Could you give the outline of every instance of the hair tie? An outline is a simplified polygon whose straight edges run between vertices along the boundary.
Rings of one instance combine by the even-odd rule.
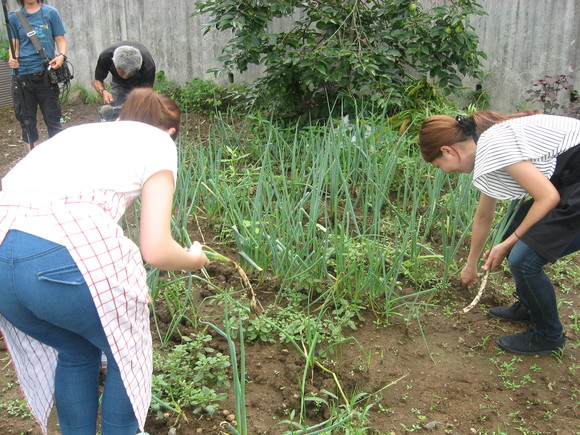
[[[477,126],[474,119],[472,118],[467,118],[461,115],[457,115],[455,119],[459,124],[465,135],[470,136],[474,136],[472,137],[476,138],[476,132]]]

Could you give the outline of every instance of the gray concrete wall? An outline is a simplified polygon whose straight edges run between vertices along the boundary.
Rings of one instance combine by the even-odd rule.
[[[59,11],[67,30],[68,57],[75,70],[74,84],[92,90],[92,81],[95,64],[100,51],[112,43],[122,40],[138,40],[148,47],[156,63],[158,71],[165,71],[169,79],[182,84],[195,77],[206,79],[215,79],[214,74],[205,72],[210,68],[219,66],[217,59],[221,54],[221,49],[231,35],[213,31],[205,35],[202,31],[207,18],[192,15],[194,11],[194,0],[45,0],[46,4],[56,7]],[[235,75],[235,80],[251,81],[259,72],[258,67],[247,73]],[[8,0],[9,10],[13,11],[17,9],[17,0]],[[227,76],[221,76],[216,79],[220,84],[227,84]]]
[[[75,68],[76,84],[85,87],[90,87],[96,59],[101,50],[112,43],[122,40],[134,40],[139,41],[148,47],[156,63],[158,71],[165,71],[169,79],[182,84],[195,77],[206,79],[214,79],[214,75],[206,72],[210,68],[217,66],[222,47],[230,36],[223,33],[213,32],[203,36],[204,17],[192,16],[194,9],[194,0],[51,0],[48,2],[59,10],[67,28],[70,59]],[[251,80],[254,76],[245,74],[237,79]],[[224,85],[228,77],[218,77],[217,81]]]
[[[480,38],[480,50],[487,54],[486,69],[490,74],[483,83],[483,87],[488,90],[491,95],[492,108],[501,111],[513,111],[522,106],[530,106],[524,101],[529,96],[525,91],[531,88],[531,81],[558,74],[577,75],[580,58],[580,0],[479,0],[488,15],[477,17],[472,21]],[[576,89],[580,88],[580,77],[568,80],[576,85]],[[569,99],[569,94],[561,96]]]
[[[60,12],[68,31],[69,57],[75,68],[75,84],[90,89],[95,60],[100,51],[109,44],[118,40],[131,39],[140,41],[149,47],[159,70],[165,71],[169,79],[182,84],[193,78],[215,79],[206,69],[219,65],[217,59],[230,35],[213,31],[203,36],[202,32],[206,17],[192,16],[195,0],[47,0],[47,4],[55,6]],[[579,24],[580,0],[479,0],[488,15],[474,19],[474,25],[480,37],[480,47],[489,57],[485,64],[490,74],[482,86],[491,93],[492,109],[510,112],[525,104],[525,91],[531,87],[530,81],[549,75],[577,73],[579,58]],[[235,74],[235,81],[250,81],[259,74],[259,69],[255,68],[244,74]],[[216,79],[222,85],[227,83],[227,76]],[[15,10],[16,0],[9,0],[10,9]],[[445,0],[423,0],[427,2],[440,3]]]

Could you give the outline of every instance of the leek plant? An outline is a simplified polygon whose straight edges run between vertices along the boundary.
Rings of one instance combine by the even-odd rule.
[[[290,424],[304,433],[315,433],[348,424],[353,415],[365,415],[368,409],[358,410],[366,393],[349,398],[336,375],[325,367],[323,358],[334,348],[349,340],[339,333],[330,338],[323,330],[326,319],[347,304],[352,311],[370,309],[387,322],[392,315],[404,317],[407,322],[416,319],[422,332],[419,316],[421,309],[429,306],[432,295],[447,284],[451,275],[458,270],[457,256],[471,227],[477,199],[468,176],[448,175],[429,166],[419,158],[411,128],[395,129],[377,119],[344,119],[302,129],[280,127],[266,120],[255,119],[252,130],[235,128],[220,119],[205,145],[181,144],[172,225],[173,236],[185,246],[190,246],[189,234],[200,219],[206,219],[218,230],[219,242],[236,245],[240,262],[219,255],[212,247],[214,241],[202,240],[206,254],[213,260],[230,264],[240,273],[252,307],[258,304],[246,271],[256,279],[275,278],[280,289],[275,301],[277,306],[290,305],[298,293],[302,298],[297,306],[304,310],[300,332],[289,331],[266,311],[258,320],[294,347],[304,360],[304,368],[300,376],[301,406]],[[199,309],[192,304],[192,290],[196,281],[213,286],[206,272],[195,274],[165,274],[151,269],[149,276],[154,301],[162,293],[172,318],[163,343],[177,330],[181,320],[186,319],[196,325],[200,323]],[[230,427],[236,434],[246,431],[243,343],[249,317],[233,319],[227,314],[232,303],[245,313],[249,311],[232,292],[214,287],[221,295],[226,311],[223,329],[207,323],[228,341],[234,370],[237,428]],[[328,421],[317,427],[305,428],[308,377],[315,366],[335,378],[337,389],[333,402],[341,409]],[[238,332],[240,355],[236,355],[232,336]]]
[[[331,120],[325,125],[299,129],[282,128],[266,120],[257,119],[252,129],[236,129],[220,119],[205,145],[181,144],[179,156],[180,167],[174,204],[175,208],[172,230],[177,240],[185,244],[183,234],[201,219],[207,219],[220,230],[220,242],[234,242],[240,255],[240,265],[251,270],[258,280],[273,275],[280,285],[277,303],[291,288],[309,292],[311,302],[328,301],[327,296],[366,306],[385,316],[412,306],[447,284],[450,276],[458,270],[456,258],[470,228],[477,200],[468,177],[447,175],[426,165],[418,156],[414,137],[409,129],[400,132],[377,120]],[[152,272],[150,278],[154,289],[154,280],[162,278]],[[442,240],[434,244],[434,235],[440,235]]]
[[[245,369],[245,353],[243,329],[240,326],[239,347],[240,351],[239,362],[237,357],[235,344],[231,336],[231,328],[229,315],[227,305],[224,314],[224,331],[213,324],[208,322],[201,322],[213,329],[227,341],[230,354],[230,359],[232,370],[232,374],[234,385],[234,393],[235,411],[237,426],[234,427],[231,423],[227,423],[233,434],[238,435],[248,435],[246,412],[245,389],[246,370]]]
[[[454,266],[454,261],[460,248],[469,234],[477,204],[477,198],[471,185],[471,181],[468,176],[462,175],[457,178],[455,187],[450,182],[447,188],[449,193],[444,196],[444,201],[442,206],[445,211],[445,215],[440,223],[441,233],[441,247],[444,264],[444,271],[443,284],[447,283],[450,270],[456,271],[459,269]]]
[[[221,231],[221,240],[236,243],[243,266],[249,266],[259,279],[272,274],[280,284],[279,299],[288,289],[299,288],[316,295],[332,291],[336,298],[364,304],[386,315],[392,310],[402,308],[413,299],[412,294],[423,295],[445,286],[451,274],[457,271],[456,256],[470,228],[476,199],[468,177],[451,177],[429,167],[417,155],[412,134],[401,134],[376,120],[330,121],[326,125],[300,129],[285,129],[265,120],[258,120],[250,134],[219,122],[205,146],[182,146],[175,204],[174,234],[194,224],[193,217],[201,216],[214,222]],[[441,230],[442,247],[433,246],[433,233]],[[425,269],[440,270],[439,276],[424,278]]]

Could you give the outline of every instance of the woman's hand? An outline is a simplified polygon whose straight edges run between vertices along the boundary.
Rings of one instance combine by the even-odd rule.
[[[471,288],[479,278],[479,274],[476,267],[470,266],[465,266],[462,271],[461,274],[461,278],[462,282],[467,288]]]
[[[194,241],[192,245],[188,250],[189,254],[195,258],[196,264],[200,264],[199,265],[196,270],[200,269],[210,264],[209,260],[205,254],[202,249],[202,245],[198,242]]]
[[[483,259],[486,261],[482,267],[482,270],[488,271],[486,270],[492,271],[496,269],[503,261],[509,253],[511,248],[514,244],[507,240],[495,246],[491,250],[487,250],[483,255]]]

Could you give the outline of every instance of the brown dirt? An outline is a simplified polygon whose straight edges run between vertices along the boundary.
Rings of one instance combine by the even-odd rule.
[[[486,308],[499,302],[509,302],[506,291],[500,292],[500,284],[490,282],[480,305],[464,316],[456,312],[470,302],[475,293],[455,286],[436,306],[420,312],[420,323],[413,319],[406,323],[404,317],[393,316],[388,326],[369,313],[351,334],[354,339],[341,347],[324,365],[338,377],[316,368],[308,372],[306,389],[324,397],[323,389],[338,394],[336,379],[350,400],[357,391],[371,393],[381,390],[382,400],[369,410],[366,433],[399,434],[423,428],[437,434],[501,433],[546,434],[578,434],[580,430],[579,331],[580,298],[577,293],[580,271],[580,257],[576,256],[555,278],[563,321],[566,329],[567,345],[563,357],[519,357],[501,352],[496,345],[497,337],[523,330],[525,326],[493,320],[486,315]],[[288,418],[288,411],[299,407],[300,384],[305,362],[291,345],[261,343],[246,346],[248,434],[281,434],[289,428],[278,423]],[[0,338],[0,434],[40,434],[39,428],[30,417],[15,416],[8,406],[22,399],[8,355]],[[231,391],[229,397],[217,413],[200,417],[189,414],[187,420],[168,414],[158,420],[153,413],[149,418],[146,429],[151,435],[166,434],[175,426],[177,435],[229,433],[223,423],[234,408]],[[19,138],[19,128],[10,108],[0,109],[0,176],[4,175],[27,151]],[[96,113],[97,105],[72,104],[64,106],[66,127],[98,120]],[[240,287],[238,276],[228,267],[213,265],[208,269],[212,280],[219,288]],[[276,292],[275,283],[267,282],[255,286],[262,304],[271,303]],[[328,410],[309,409],[310,425],[328,418]],[[217,308],[203,303],[200,316],[214,318]],[[218,337],[214,337],[211,346],[227,354],[227,345]],[[211,287],[199,288],[199,299],[212,295]],[[52,417],[50,434],[59,434],[56,423]],[[207,126],[208,122],[198,119],[190,125]],[[211,229],[201,228],[207,239]],[[377,400],[378,396],[370,399],[369,405]]]

